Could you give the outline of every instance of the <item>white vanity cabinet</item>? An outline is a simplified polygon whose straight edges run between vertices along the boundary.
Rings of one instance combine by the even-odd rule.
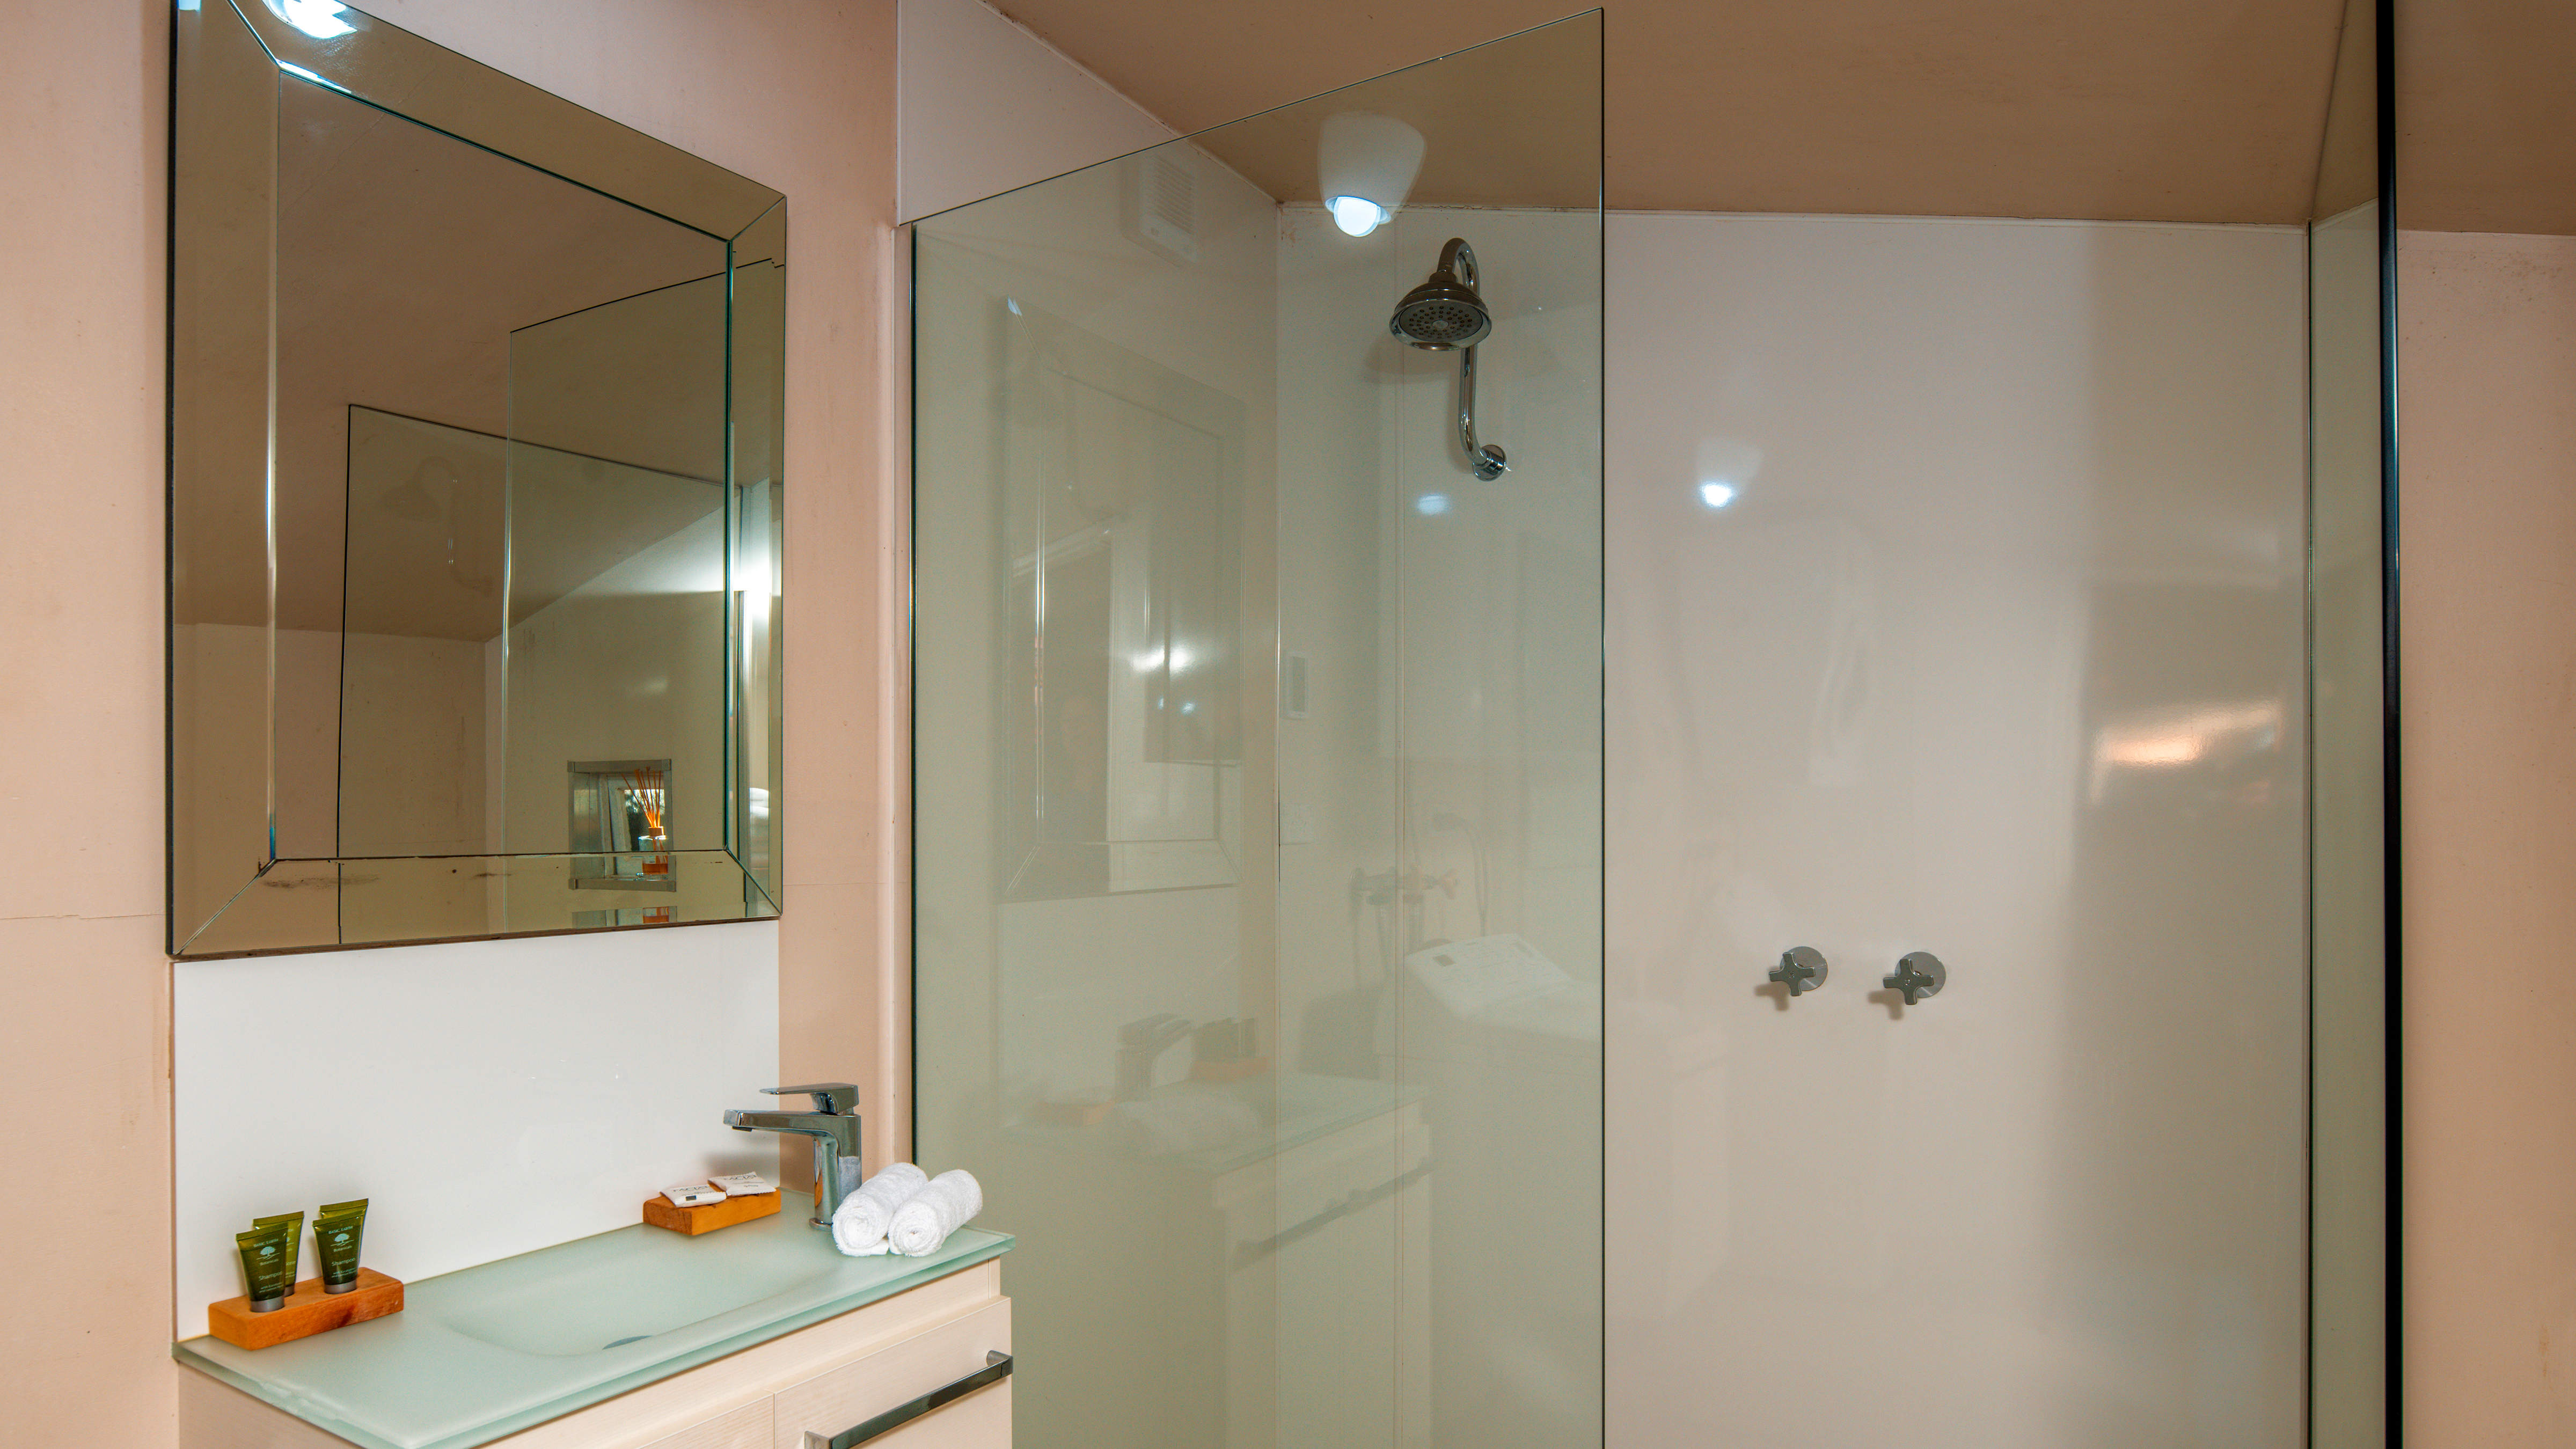
[[[994,1258],[516,1432],[478,1442],[487,1449],[808,1449],[880,1415],[993,1366],[992,1355],[1011,1352],[1011,1305],[1000,1289],[1000,1261]],[[180,1449],[346,1449],[353,1443],[184,1365],[179,1395]],[[868,1449],[1007,1449],[1012,1439],[1011,1379],[1006,1376],[868,1440]],[[475,1441],[450,1438],[420,1448],[443,1449]]]

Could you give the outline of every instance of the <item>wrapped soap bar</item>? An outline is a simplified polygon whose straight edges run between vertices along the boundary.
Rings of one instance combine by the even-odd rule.
[[[729,1195],[722,1189],[703,1182],[692,1185],[680,1185],[668,1187],[662,1190],[662,1195],[673,1204],[680,1207],[690,1207],[707,1205],[724,1201]]]
[[[711,1178],[709,1182],[729,1196],[755,1196],[777,1191],[776,1186],[757,1173],[747,1172]]]

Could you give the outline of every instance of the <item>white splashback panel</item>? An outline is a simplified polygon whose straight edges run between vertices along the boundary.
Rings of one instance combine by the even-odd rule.
[[[1611,1444],[2059,1449],[2081,1445],[2298,1445],[2304,1334],[2303,238],[2296,230],[1854,218],[1613,216],[1608,233],[1608,1406]],[[1944,994],[1904,1009],[1878,983],[1912,949],[1945,958]],[[1790,1003],[1763,979],[1782,950],[1803,944],[1831,959],[1830,983]]]
[[[368,1197],[367,1265],[408,1281],[628,1225],[657,1188],[702,1173],[779,1168],[775,1135],[737,1133],[719,1124],[724,1108],[761,1104],[758,1089],[778,1084],[777,924],[748,923],[177,963],[173,968],[176,1336],[205,1333],[204,1305],[242,1292],[232,1236],[256,1217]]]

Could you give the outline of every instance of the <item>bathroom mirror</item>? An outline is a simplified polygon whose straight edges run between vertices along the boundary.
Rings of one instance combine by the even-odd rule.
[[[774,916],[779,892],[779,636],[785,203],[780,194],[332,0],[179,0],[173,80],[168,810],[170,954],[186,958]]]

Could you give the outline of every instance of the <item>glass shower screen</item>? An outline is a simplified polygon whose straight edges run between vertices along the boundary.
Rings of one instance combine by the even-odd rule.
[[[1602,1330],[1601,791],[1601,68],[1596,12],[928,218],[916,227],[915,1145],[925,1168],[976,1171],[994,1224],[1012,1233],[1019,1441],[1031,1447],[1562,1446],[1600,1442]]]

